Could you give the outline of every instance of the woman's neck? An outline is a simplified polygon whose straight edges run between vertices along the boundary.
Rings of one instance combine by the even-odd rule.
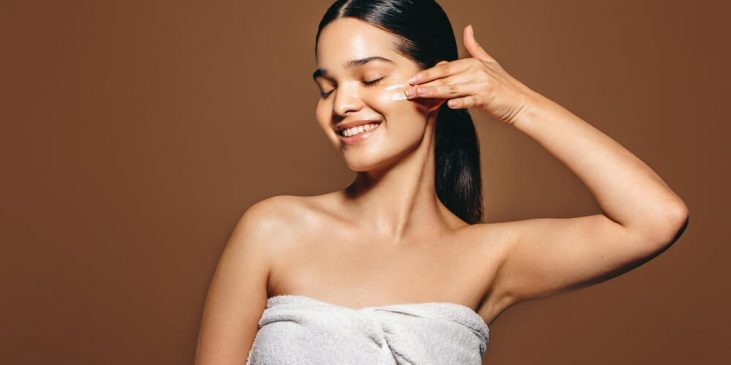
[[[455,225],[454,216],[438,199],[435,188],[435,168],[434,155],[435,129],[435,114],[427,123],[424,140],[394,164],[376,171],[359,172],[352,184],[343,191],[344,202],[352,214],[352,218],[360,224],[397,242],[412,241],[431,236]]]

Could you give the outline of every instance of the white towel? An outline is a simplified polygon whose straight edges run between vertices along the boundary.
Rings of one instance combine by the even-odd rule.
[[[413,364],[417,365],[440,364],[469,364],[480,365],[487,348],[489,337],[489,327],[474,310],[461,304],[440,302],[378,306],[354,309],[299,295],[280,295],[269,298],[259,323],[259,329],[247,358],[246,365],[276,365],[365,364],[390,365]]]

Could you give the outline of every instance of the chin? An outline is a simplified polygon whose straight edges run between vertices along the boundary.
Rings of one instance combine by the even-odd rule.
[[[348,159],[346,157],[345,162],[349,170],[356,172],[365,172],[373,170],[378,168],[383,165],[382,161],[378,160],[368,159],[366,158]]]
[[[354,172],[364,172],[376,170],[388,164],[388,161],[385,156],[378,155],[373,153],[367,153],[367,151],[341,151],[344,161],[348,168],[350,170]]]

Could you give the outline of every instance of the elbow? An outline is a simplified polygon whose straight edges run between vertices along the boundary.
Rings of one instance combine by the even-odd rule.
[[[658,226],[657,232],[654,236],[652,241],[659,245],[663,251],[676,242],[685,231],[689,222],[689,211],[686,205],[681,200],[677,203],[675,203],[665,210],[662,221]]]
[[[675,214],[677,225],[673,231],[672,229],[672,235],[670,243],[674,243],[684,232],[688,226],[689,218],[689,211],[686,205],[682,202],[676,210]]]

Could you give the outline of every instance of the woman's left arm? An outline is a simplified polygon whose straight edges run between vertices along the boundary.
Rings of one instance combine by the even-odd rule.
[[[664,241],[674,236],[688,216],[688,209],[680,198],[650,167],[619,143],[555,102],[536,93],[512,122],[513,126],[533,139],[564,164],[586,185],[596,199],[604,214],[617,223],[639,235]]]
[[[472,28],[467,27],[464,34],[464,46],[473,57],[440,64],[416,74],[410,98],[443,98],[451,108],[479,108],[528,135],[569,168],[586,185],[601,207],[602,214],[571,218],[541,218],[506,223],[516,234],[515,242],[507,249],[495,282],[501,295],[511,297],[513,301],[540,296],[605,278],[628,270],[639,262],[657,254],[674,242],[687,225],[688,209],[684,203],[652,169],[620,144],[560,105],[530,89],[512,77],[473,39]]]

